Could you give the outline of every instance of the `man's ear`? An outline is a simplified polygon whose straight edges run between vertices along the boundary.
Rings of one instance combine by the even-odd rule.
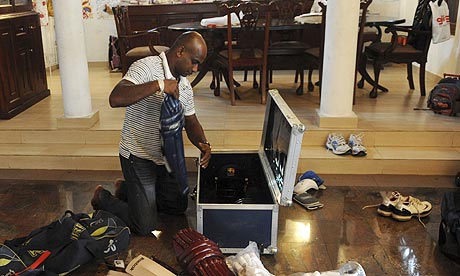
[[[181,57],[185,52],[185,46],[181,46],[176,53],[177,57]]]

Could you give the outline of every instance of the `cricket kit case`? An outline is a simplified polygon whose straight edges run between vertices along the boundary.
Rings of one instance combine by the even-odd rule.
[[[292,204],[292,198],[303,135],[305,128],[276,90],[270,90],[267,102],[261,143],[258,150],[248,151],[213,151],[211,159],[207,168],[198,170],[197,199],[197,231],[201,233],[218,244],[223,253],[236,253],[248,246],[250,240],[258,244],[263,254],[275,254],[277,250],[277,240],[279,205],[288,206]]]

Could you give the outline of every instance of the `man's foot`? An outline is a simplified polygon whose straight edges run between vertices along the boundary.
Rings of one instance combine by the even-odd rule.
[[[126,201],[126,195],[127,194],[123,193],[123,187],[125,184],[125,180],[120,178],[117,178],[114,182],[114,186],[115,190],[114,194],[117,198],[121,200]]]
[[[93,197],[91,200],[91,204],[94,210],[100,210],[101,208],[100,204],[101,200],[101,195],[104,190],[103,186],[99,185],[98,185],[95,190],[93,196]]]

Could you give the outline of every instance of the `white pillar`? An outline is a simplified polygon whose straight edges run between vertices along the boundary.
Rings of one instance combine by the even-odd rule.
[[[353,96],[356,61],[357,42],[360,6],[360,0],[327,0],[327,7],[325,37],[323,67],[321,85],[321,104],[318,113],[320,126],[324,126],[346,128],[352,128],[357,126],[357,119],[356,114],[352,111],[353,101]],[[326,125],[321,123],[327,121]],[[337,118],[335,125],[334,118]]]
[[[93,113],[92,109],[89,85],[89,79],[88,68],[84,35],[82,9],[81,0],[53,0],[53,6],[55,21],[56,38],[57,44],[59,65],[65,118],[77,118],[88,117]]]

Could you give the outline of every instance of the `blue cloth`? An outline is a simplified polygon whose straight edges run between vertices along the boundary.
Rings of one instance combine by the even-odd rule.
[[[323,184],[324,182],[324,180],[319,177],[315,172],[311,171],[307,171],[299,177],[299,181],[303,180],[304,179],[310,179],[314,180],[317,184],[319,186]]]
[[[160,131],[163,143],[163,153],[166,159],[166,166],[168,170],[176,179],[179,184],[179,188],[183,196],[187,197],[189,190],[187,172],[186,167],[182,132],[185,122],[184,110],[182,105],[179,100],[167,94],[166,94],[161,107],[160,122]]]

